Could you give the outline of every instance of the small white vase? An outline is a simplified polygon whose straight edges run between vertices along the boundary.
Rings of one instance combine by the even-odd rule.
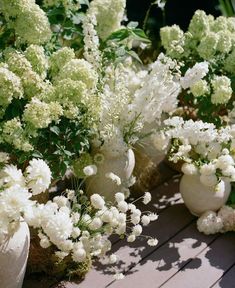
[[[180,182],[180,192],[185,204],[193,215],[199,216],[208,210],[215,211],[219,210],[227,201],[231,190],[231,185],[229,182],[221,180],[221,182],[217,186],[216,190],[214,186],[210,187],[203,185],[200,181],[199,175],[183,175]]]
[[[6,239],[4,242],[0,244],[0,287],[7,288],[20,288],[22,287],[27,263],[29,248],[30,241],[30,237],[28,225],[24,222],[21,222],[18,229],[12,237]]]
[[[135,163],[135,157],[132,149],[128,149],[126,153],[115,157],[110,155],[104,155],[104,160],[101,164],[97,165],[98,170],[97,175],[92,176],[87,179],[86,184],[87,191],[88,197],[95,193],[97,193],[105,197],[106,200],[110,201],[114,200],[115,193],[120,192],[123,187],[125,187],[125,183],[131,176],[134,169]],[[105,176],[105,174],[111,172],[118,176],[121,180],[122,184],[118,185],[113,181]]]

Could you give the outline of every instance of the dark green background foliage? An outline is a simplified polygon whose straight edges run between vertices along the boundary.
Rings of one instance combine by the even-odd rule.
[[[193,15],[196,10],[199,9],[204,10],[207,14],[211,14],[215,16],[221,15],[221,12],[219,8],[219,0],[178,0],[180,1],[172,0],[166,0],[165,10],[163,12],[157,5],[153,5],[154,0],[127,0],[127,16],[130,21],[138,21],[140,27],[144,27],[144,30],[154,43],[154,45],[158,45],[159,37],[159,30],[162,26],[169,25],[177,24],[184,30],[186,30]],[[146,15],[149,10],[149,16],[147,20]]]

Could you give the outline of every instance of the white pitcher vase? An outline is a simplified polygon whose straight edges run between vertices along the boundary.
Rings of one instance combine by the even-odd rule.
[[[199,175],[183,175],[180,182],[180,192],[185,204],[193,215],[199,216],[205,212],[209,210],[216,211],[220,209],[227,201],[231,190],[231,185],[229,182],[221,180],[217,186],[206,186],[201,183]]]
[[[14,233],[12,237],[6,238],[0,245],[0,287],[9,288],[21,288],[23,284],[23,281],[26,269],[27,262],[29,250],[30,238],[29,229],[27,224],[24,221],[20,222],[18,230]]]
[[[114,200],[115,193],[120,192],[125,185],[126,181],[128,181],[131,176],[134,169],[135,163],[135,157],[132,149],[128,149],[125,153],[117,156],[105,155],[104,153],[104,158],[103,162],[97,165],[97,174],[88,178],[86,182],[87,192],[89,196],[95,193],[97,193],[105,197],[106,200],[110,201]],[[118,176],[121,181],[121,185],[117,185],[114,181],[106,177],[106,174],[111,172]]]

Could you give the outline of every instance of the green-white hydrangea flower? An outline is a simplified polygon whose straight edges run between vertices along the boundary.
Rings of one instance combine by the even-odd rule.
[[[12,1],[5,0],[1,0],[1,9],[4,15],[10,24],[15,30],[16,33],[19,37],[22,42],[26,42],[29,44],[41,44],[45,43],[50,39],[51,35],[50,25],[47,17],[44,11],[36,4],[34,0],[10,0]],[[11,19],[14,18],[14,21]]]
[[[211,30],[214,32],[224,31],[228,30],[228,22],[226,17],[222,16],[218,17],[217,17],[214,21],[212,25]]]
[[[214,104],[225,104],[228,102],[232,95],[231,81],[228,77],[224,76],[216,76],[212,79],[211,84],[213,88],[213,93],[211,96],[211,102]]]
[[[6,50],[4,54],[5,58],[10,70],[20,77],[25,73],[32,70],[32,66],[31,64],[23,54],[15,50]]]
[[[32,125],[36,128],[46,128],[53,121],[54,121],[58,120],[61,115],[63,114],[63,110],[60,104],[55,102],[51,102],[50,104],[43,102],[36,98],[33,98],[30,103],[27,104],[24,111],[23,116],[23,120],[28,123]]]
[[[197,49],[198,53],[203,59],[208,60],[212,58],[215,54],[216,52],[219,39],[219,35],[215,33],[211,32],[210,32],[205,36],[203,37]]]
[[[199,80],[199,81],[192,85],[190,88],[191,93],[196,97],[203,96],[204,96],[210,92],[210,89],[206,80]]]
[[[31,45],[26,49],[25,53],[24,53],[27,59],[31,64],[32,65],[32,69],[37,73],[44,79],[46,77],[48,66],[48,60],[44,52],[44,48],[41,46],[35,45]]]
[[[52,76],[55,76],[63,66],[71,60],[75,58],[75,54],[73,49],[66,47],[64,47],[59,50],[55,52],[50,56],[49,63],[50,72]]]
[[[58,81],[55,86],[54,97],[56,99],[62,103],[69,101],[76,105],[78,105],[82,103],[82,101],[84,105],[84,100],[86,97],[87,93],[86,84],[85,84],[81,81],[75,81],[71,79],[65,79]]]
[[[199,40],[209,32],[210,26],[210,22],[211,24],[213,20],[213,16],[209,15],[205,15],[207,14],[205,12],[201,10],[197,10],[191,20],[189,26],[188,30],[193,36],[193,37],[198,39]]]
[[[0,106],[6,107],[9,103],[10,104],[13,98],[21,98],[23,94],[23,89],[22,87],[20,78],[12,72],[8,70],[8,69],[4,67],[0,67]]]
[[[160,33],[163,47],[167,50],[168,55],[169,55],[176,58],[181,54],[184,52],[183,45],[184,47],[184,33],[177,24],[172,26],[168,26],[161,28]]]
[[[100,38],[105,39],[112,33],[117,30],[121,28],[121,21],[123,20],[125,9],[126,1],[124,0],[95,0],[90,3],[89,13],[95,15],[97,22],[97,31]]]
[[[5,142],[12,145],[17,149],[22,150],[26,152],[32,150],[32,147],[28,140],[27,140],[25,136],[25,132],[23,128],[19,118],[14,118],[10,120],[5,122],[4,122],[2,134],[0,138],[0,142]]]
[[[232,73],[235,73],[235,49],[233,49],[231,53],[229,55],[225,60],[224,63],[224,67],[225,71]]]
[[[217,51],[219,51],[221,53],[226,54],[230,52],[232,48],[232,39],[230,33],[227,31],[221,31],[219,32],[218,33],[219,39],[217,45]]]
[[[98,78],[96,73],[93,68],[91,64],[85,60],[81,59],[73,59],[63,66],[58,75],[56,78],[57,81],[64,79],[70,79],[76,81],[81,81],[86,85],[88,89],[91,89],[95,87],[97,83]]]
[[[38,73],[34,72],[31,64],[26,58],[23,54],[15,51],[11,51],[8,53],[6,53],[6,62],[8,65],[10,70],[13,72],[21,79],[24,90],[24,95],[28,98],[30,99],[42,93],[46,88],[48,84],[44,82],[42,78],[40,77]]]

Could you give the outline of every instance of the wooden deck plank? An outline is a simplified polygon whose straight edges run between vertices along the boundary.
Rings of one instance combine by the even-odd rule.
[[[191,223],[195,217],[191,215],[183,204],[177,204],[165,210],[164,211],[159,218],[158,221],[154,222],[152,226],[147,226],[144,231],[144,235],[149,235],[153,237],[157,237],[159,241],[159,246],[166,242],[176,234],[183,228]],[[124,272],[129,270],[140,262],[141,260],[155,251],[159,247],[154,247],[146,246],[146,240],[141,238],[140,238],[133,243],[128,243],[124,241],[119,242],[113,246],[112,252],[117,254],[121,259],[119,267],[118,266],[120,272]],[[97,264],[94,269],[90,271],[87,275],[85,279],[78,287],[83,288],[90,288],[95,279],[98,288],[105,287],[113,281],[113,276],[109,274],[108,266]]]
[[[184,268],[175,275],[168,281],[160,287],[167,288],[183,287],[186,288],[207,288],[214,284],[235,261],[235,253],[234,255],[235,248],[234,233],[227,233],[222,235],[217,239],[199,255],[185,266]]]
[[[235,287],[235,264],[233,264],[233,265],[228,272],[219,279],[211,288],[230,288]]]
[[[187,227],[168,242],[162,246],[148,257],[142,261],[136,266],[126,274],[126,278],[122,281],[121,286],[122,288],[135,287],[144,287],[146,284],[146,278],[147,280],[147,288],[153,288],[158,287],[168,279],[178,272],[178,271],[208,246],[217,236],[207,236],[197,231],[195,222]],[[116,288],[120,287],[120,282],[116,281],[116,282],[108,287],[112,288]]]

